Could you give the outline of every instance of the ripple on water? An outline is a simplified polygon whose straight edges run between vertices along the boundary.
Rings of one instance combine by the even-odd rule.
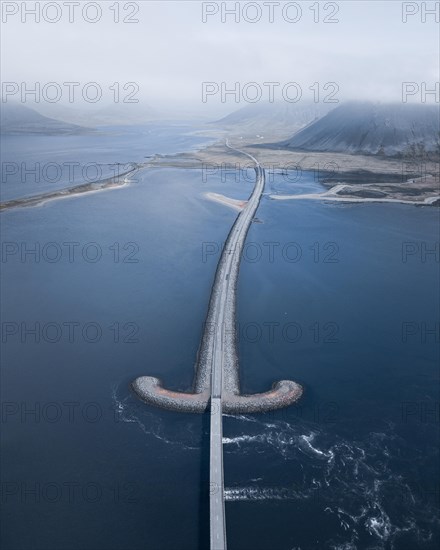
[[[329,541],[330,548],[357,548],[359,537],[369,535],[374,541],[371,548],[394,548],[397,541],[414,540],[419,541],[419,548],[431,540],[440,523],[435,502],[430,502],[396,472],[395,464],[405,443],[395,432],[391,424],[387,433],[372,432],[363,440],[350,441],[303,421],[291,424],[283,421],[267,422],[256,417],[248,417],[236,415],[230,431],[242,432],[233,437],[224,437],[225,453],[235,455],[256,455],[265,448],[265,460],[269,463],[268,453],[272,453],[288,462],[297,462],[299,467],[294,469],[303,473],[303,482],[288,489],[281,486],[267,486],[263,480],[226,488],[226,501],[313,500],[326,513],[337,517],[347,540]],[[246,425],[246,434],[242,431]]]

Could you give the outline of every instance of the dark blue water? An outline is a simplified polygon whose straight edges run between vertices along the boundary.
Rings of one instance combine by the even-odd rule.
[[[146,407],[131,394],[128,384],[138,375],[158,375],[169,388],[189,389],[219,250],[237,213],[203,198],[206,191],[246,198],[253,183],[229,173],[223,183],[219,173],[204,181],[200,170],[152,169],[139,173],[136,182],[124,188],[51,202],[40,207],[11,210],[2,214],[2,242],[17,243],[3,262],[2,312],[3,488],[3,548],[8,549],[78,550],[187,549],[208,548],[208,417],[177,414]],[[305,394],[299,405],[273,414],[225,417],[224,427],[228,544],[231,549],[436,548],[439,540],[438,516],[438,338],[426,332],[439,323],[438,294],[439,263],[415,253],[402,262],[402,242],[430,245],[438,239],[438,210],[397,205],[334,205],[311,201],[273,202],[268,193],[321,188],[310,173],[293,185],[278,173],[268,187],[248,237],[238,288],[238,322],[242,387],[247,393],[268,389],[275,380],[292,378],[304,384]],[[185,148],[194,146],[193,137],[186,137]],[[76,243],[70,257],[66,243]],[[25,253],[34,245],[37,254]]]

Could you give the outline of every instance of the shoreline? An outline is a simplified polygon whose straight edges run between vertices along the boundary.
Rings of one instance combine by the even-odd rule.
[[[28,197],[13,199],[0,203],[0,212],[16,208],[20,208],[40,206],[51,201],[68,198],[94,193],[101,191],[127,187],[131,182],[126,176],[133,175],[143,166],[133,163],[133,167],[127,171],[118,175],[92,182],[85,183]],[[122,183],[119,179],[123,178]]]
[[[294,172],[301,177],[302,172],[313,172],[323,186],[329,190],[322,194],[322,199],[334,200],[335,190],[341,191],[341,186],[345,188],[345,193],[338,202],[370,202],[356,199],[378,198],[377,202],[400,202],[417,205],[435,205],[440,193],[440,164],[434,161],[416,161],[405,159],[337,153],[313,152],[308,153],[296,151],[260,148],[243,140],[240,145],[244,151],[254,156],[266,170],[286,172]],[[214,175],[222,170],[247,169],[253,166],[233,151],[228,150],[222,143],[218,142],[197,151],[174,155],[164,155],[153,157],[149,163],[149,167],[155,167],[205,170]],[[204,196],[208,198],[232,207],[231,199],[214,199],[213,194]],[[279,200],[275,194],[270,197]],[[368,192],[371,196],[364,196]],[[305,199],[310,197],[304,194]]]
[[[440,206],[440,165],[433,161],[420,161],[420,166],[424,165],[424,177],[417,173],[408,171],[403,175],[403,167],[419,163],[408,160],[338,153],[313,152],[309,153],[288,150],[266,149],[244,141],[240,144],[245,150],[245,154],[252,154],[268,170],[285,172],[292,171],[296,173],[311,172],[318,175],[318,181],[329,190],[322,193],[295,195],[269,195],[272,200],[323,200],[342,203],[398,203],[419,206]],[[132,163],[133,168],[117,176],[113,176],[99,181],[85,183],[28,197],[12,199],[0,203],[0,212],[15,208],[21,208],[42,205],[49,201],[123,187],[131,183],[126,177],[141,169],[168,168],[202,170],[212,170],[213,175],[219,170],[248,169],[254,166],[249,162],[243,163],[243,156],[219,142],[199,149],[176,153],[152,155],[147,162]],[[204,197],[239,211],[245,206],[246,201],[233,199],[215,192],[205,192]]]
[[[362,194],[375,193],[375,192],[382,193],[377,187],[366,189],[366,186],[353,186],[340,184],[333,187],[329,190],[321,193],[307,194],[268,195],[271,200],[312,200],[333,202],[346,203],[394,203],[411,205],[416,206],[429,206],[440,207],[440,194],[436,195],[418,198],[420,200],[413,200],[404,197],[376,196],[361,196]],[[348,189],[347,194],[339,194],[346,189]]]

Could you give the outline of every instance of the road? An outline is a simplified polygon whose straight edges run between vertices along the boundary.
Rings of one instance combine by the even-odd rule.
[[[227,147],[248,157],[255,163],[256,181],[253,192],[246,205],[237,218],[232,228],[222,254],[217,275],[218,287],[212,304],[215,331],[212,343],[211,394],[210,453],[210,550],[225,550],[227,546],[224,495],[224,479],[222,433],[222,411],[224,367],[225,358],[231,354],[231,341],[225,333],[234,321],[234,310],[231,304],[235,304],[235,296],[238,268],[247,232],[254,217],[264,188],[265,174],[258,162],[252,155],[233,148],[226,142]]]
[[[236,317],[236,290],[239,272],[239,267],[247,232],[256,213],[265,186],[265,173],[256,159],[252,155],[232,147],[226,142],[228,148],[251,160],[243,168],[255,167],[256,180],[252,194],[237,217],[229,233],[218,263],[202,337],[197,356],[197,364],[191,392],[178,392],[164,388],[160,379],[153,376],[139,376],[131,385],[139,397],[149,404],[171,410],[196,413],[204,413],[211,405],[211,398],[220,399],[221,411],[233,414],[263,412],[288,406],[298,401],[303,392],[301,385],[291,380],[282,380],[274,383],[269,391],[250,395],[243,395],[240,389],[239,362],[237,350]],[[213,481],[220,487],[224,486],[220,478]]]

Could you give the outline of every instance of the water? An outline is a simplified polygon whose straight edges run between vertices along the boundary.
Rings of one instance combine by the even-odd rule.
[[[230,536],[245,548],[244,534],[251,523],[262,527],[265,510],[278,510],[270,530],[254,527],[256,548],[268,548],[274,527],[281,532],[282,548],[434,548],[438,542],[438,336],[422,336],[422,323],[438,331],[439,307],[439,265],[432,259],[422,263],[413,257],[402,263],[402,242],[434,243],[438,221],[438,211],[400,206],[369,205],[344,207],[320,203],[263,201],[259,214],[264,223],[253,225],[247,242],[279,242],[278,251],[288,242],[296,242],[303,254],[297,262],[289,262],[277,252],[272,263],[264,252],[260,262],[244,261],[238,292],[244,391],[254,392],[267,387],[273,380],[292,377],[305,384],[306,396],[299,406],[252,423],[233,418],[225,427],[228,440],[225,464],[233,503],[228,510],[242,522]],[[267,330],[246,332],[246,328],[265,323],[274,326],[272,340]],[[420,332],[405,339],[402,324]],[[292,322],[300,329],[281,333]],[[335,262],[325,262],[330,249]],[[261,517],[250,516],[257,507]]]
[[[36,195],[84,183],[88,183],[119,175],[130,169],[133,163],[145,162],[150,155],[171,153],[195,148],[211,140],[194,134],[189,138],[189,134],[201,130],[182,123],[168,124],[151,123],[145,126],[127,127],[102,127],[88,135],[32,136],[1,135],[2,169],[0,196],[2,201]]]
[[[203,197],[209,191],[244,199],[252,189],[252,183],[229,172],[223,183],[219,173],[205,181],[200,170],[152,169],[140,172],[130,186],[2,213],[2,241],[40,245],[39,263],[30,255],[11,254],[3,264],[2,328],[15,333],[4,336],[2,380],[3,404],[3,549],[23,548],[116,550],[204,548],[208,547],[208,418],[153,409],[138,401],[129,390],[129,382],[139,375],[159,375],[167,388],[189,389],[218,256],[236,212]],[[228,547],[242,550],[339,548],[430,549],[438,545],[438,417],[432,411],[439,401],[437,379],[438,343],[433,336],[421,339],[422,322],[431,327],[438,322],[438,265],[431,256],[424,264],[416,254],[402,262],[402,242],[433,243],[437,238],[438,210],[398,205],[335,205],[309,201],[271,201],[268,194],[322,189],[310,173],[291,184],[279,172],[269,184],[248,237],[238,288],[239,347],[242,388],[249,393],[268,389],[275,380],[292,378],[304,384],[306,394],[298,406],[270,414],[225,416],[224,428]],[[170,128],[162,130],[162,140],[174,151],[193,148],[201,137],[178,135]],[[146,138],[140,152],[154,153],[155,140]],[[44,246],[51,242],[61,245],[62,257],[51,262],[57,249]],[[62,243],[77,243],[72,261]],[[418,334],[401,337],[404,324]],[[102,251],[99,261],[89,261],[94,249]],[[41,342],[25,330],[36,327]]]

